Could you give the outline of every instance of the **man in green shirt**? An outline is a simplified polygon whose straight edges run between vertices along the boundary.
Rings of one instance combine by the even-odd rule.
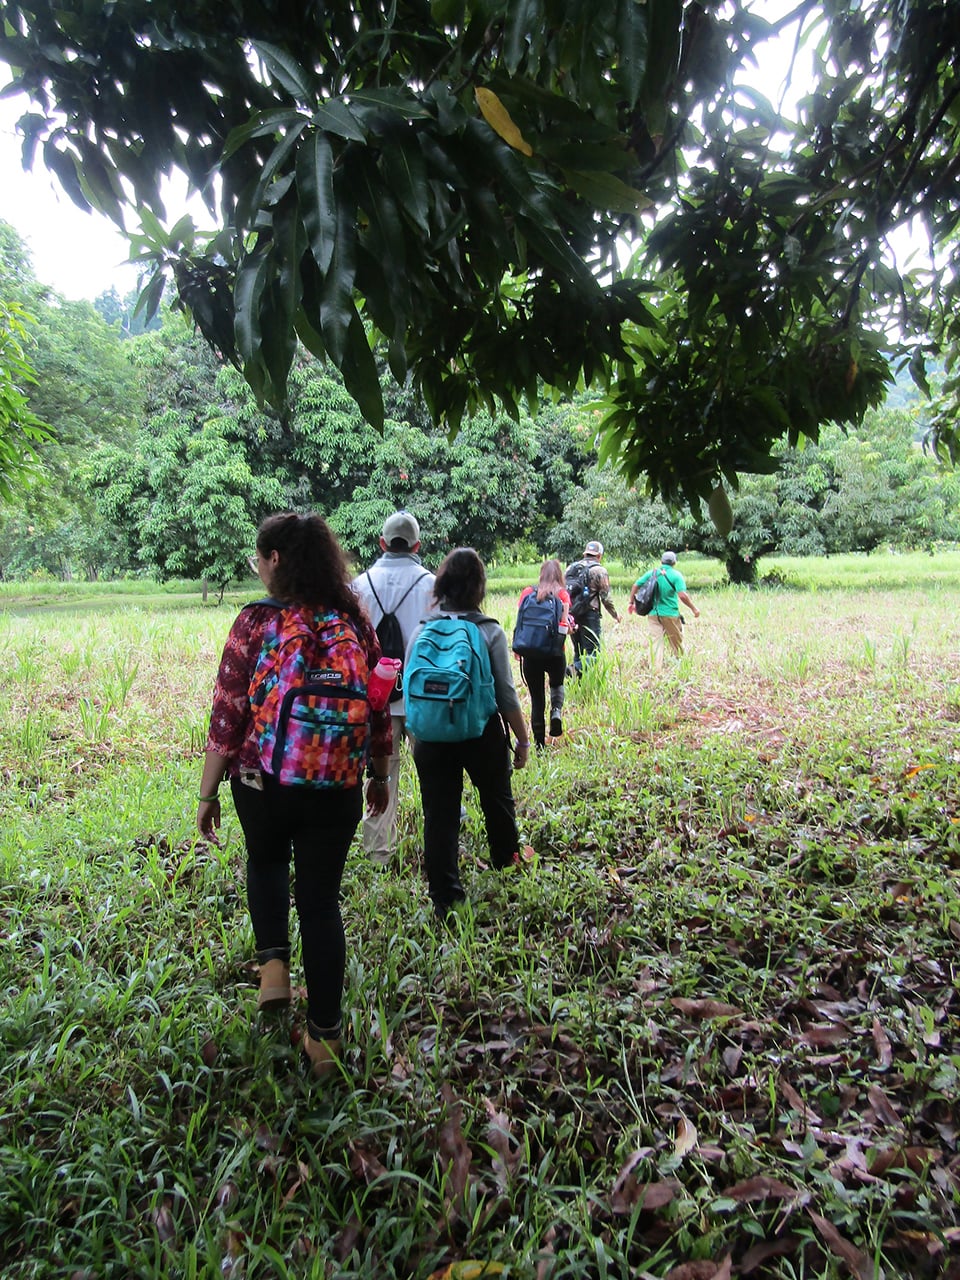
[[[628,612],[635,613],[635,600],[638,591],[654,572],[658,575],[658,590],[653,607],[647,619],[651,642],[654,667],[662,666],[665,639],[669,641],[674,654],[678,657],[682,654],[683,634],[679,605],[680,600],[691,610],[695,618],[699,618],[700,612],[687,593],[685,581],[676,567],[677,557],[673,551],[666,551],[662,554],[660,567],[643,575],[631,588]]]

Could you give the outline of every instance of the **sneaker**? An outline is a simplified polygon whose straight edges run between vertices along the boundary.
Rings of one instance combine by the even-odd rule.
[[[561,736],[563,732],[562,719],[558,716],[552,716],[550,720],[550,737],[555,738]]]

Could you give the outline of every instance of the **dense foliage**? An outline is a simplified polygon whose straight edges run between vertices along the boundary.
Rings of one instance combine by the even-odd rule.
[[[33,308],[28,353],[39,374],[24,404],[50,422],[56,435],[38,443],[34,481],[0,519],[0,571],[4,577],[145,574],[165,578],[201,577],[221,588],[244,574],[257,520],[276,507],[316,508],[328,515],[358,566],[373,560],[384,515],[402,505],[414,508],[422,522],[425,557],[435,564],[452,544],[470,542],[488,560],[558,555],[572,560],[589,537],[601,537],[611,555],[631,565],[669,545],[721,558],[732,581],[753,581],[761,556],[932,545],[958,538],[958,483],[918,447],[915,407],[871,413],[857,434],[828,427],[806,450],[779,448],[777,474],[744,479],[733,503],[733,528],[722,538],[711,522],[644,496],[597,458],[597,406],[587,398],[544,404],[535,420],[478,412],[453,439],[433,425],[417,395],[381,371],[387,417],[380,433],[366,422],[335,369],[304,354],[291,373],[287,413],[260,408],[239,372],[218,363],[205,341],[167,309],[153,332],[131,335],[131,302],[102,295],[95,305],[66,302],[36,281],[17,235],[8,228],[0,266],[8,296]]]
[[[26,163],[41,155],[76,202],[122,221],[131,207],[142,217],[134,250],[160,266],[151,288],[154,300],[171,270],[182,302],[221,355],[238,363],[257,395],[282,404],[298,342],[333,361],[369,422],[379,426],[386,416],[371,341],[381,342],[398,382],[411,375],[434,420],[457,426],[465,410],[502,403],[513,416],[546,385],[568,392],[595,382],[610,393],[604,451],[667,498],[706,498],[719,477],[770,470],[775,442],[816,436],[823,422],[856,423],[884,394],[895,319],[905,340],[950,340],[960,138],[960,28],[949,0],[803,0],[777,21],[764,5],[617,0],[455,0],[302,6],[246,0],[203,5],[123,0],[107,5],[3,0],[0,52],[34,105],[22,120]],[[185,170],[223,224],[215,238],[200,236],[187,218],[165,231],[159,178],[173,164]],[[749,83],[774,36],[812,57],[812,84],[773,102]],[[892,261],[889,234],[916,218],[945,259],[930,273],[906,277]],[[955,424],[943,415],[939,444],[954,450]],[[627,270],[619,267],[620,245],[639,246]],[[647,210],[655,229],[640,231]]]

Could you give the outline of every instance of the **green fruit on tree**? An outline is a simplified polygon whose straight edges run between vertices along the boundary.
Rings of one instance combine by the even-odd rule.
[[[733,528],[734,516],[729,498],[723,486],[719,484],[713,491],[708,502],[708,509],[710,516],[717,531],[722,537],[727,537]]]

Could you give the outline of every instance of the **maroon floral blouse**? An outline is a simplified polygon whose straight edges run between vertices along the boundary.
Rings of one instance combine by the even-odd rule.
[[[236,618],[225,643],[215,685],[206,749],[228,759],[227,777],[236,777],[241,770],[260,768],[256,739],[253,733],[249,697],[249,686],[261,651],[265,629],[276,618],[277,608],[256,604],[245,607]],[[392,733],[389,707],[382,711],[371,711],[371,757],[390,756],[392,748]],[[382,653],[374,630],[364,614],[358,620],[359,636],[367,651],[368,665],[372,671]]]

